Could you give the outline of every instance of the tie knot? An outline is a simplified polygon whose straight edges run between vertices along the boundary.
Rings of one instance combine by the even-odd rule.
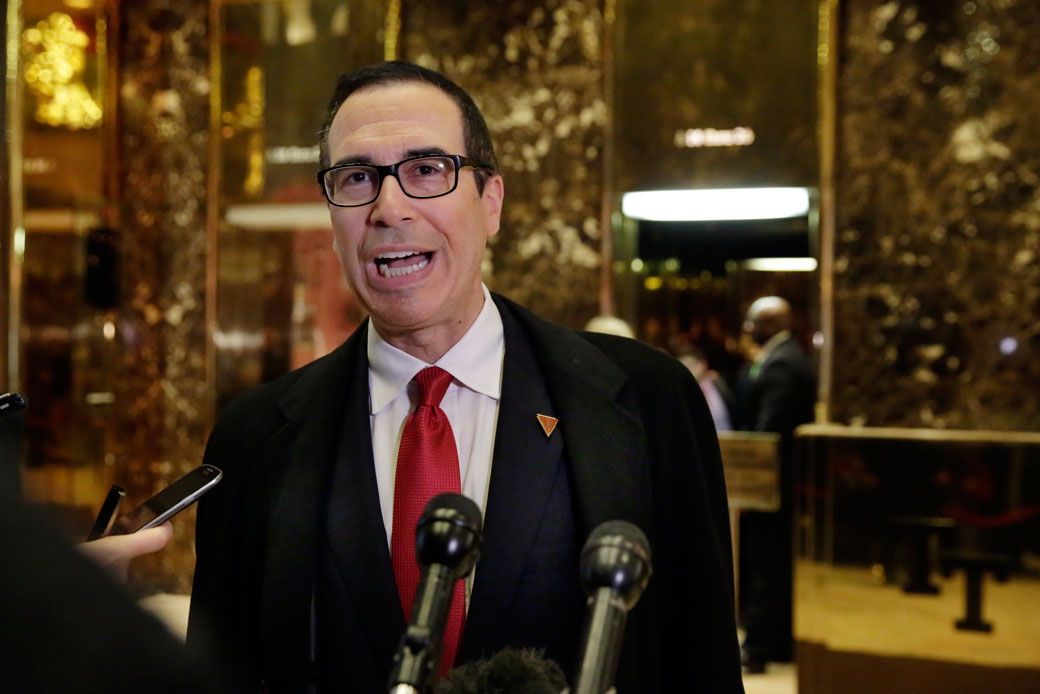
[[[435,407],[439,406],[444,395],[453,378],[450,373],[438,367],[433,366],[425,368],[416,374],[413,380],[419,385],[419,405],[426,405]]]

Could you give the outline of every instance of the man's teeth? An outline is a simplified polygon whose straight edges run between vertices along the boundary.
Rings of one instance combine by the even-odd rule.
[[[411,256],[415,256],[417,261],[411,265],[399,267],[391,267],[385,263],[377,263],[377,267],[380,274],[385,277],[398,277],[411,274],[425,267],[429,262],[428,257],[424,254],[417,254],[409,252],[391,252],[378,255],[380,259],[390,260],[403,258]]]

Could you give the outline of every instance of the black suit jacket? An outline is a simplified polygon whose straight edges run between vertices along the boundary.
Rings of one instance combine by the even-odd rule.
[[[652,544],[655,573],[644,596],[629,616],[617,684],[621,694],[666,691],[742,692],[733,613],[731,558],[726,497],[714,428],[698,385],[679,363],[632,340],[571,331],[543,321],[503,297],[494,296],[504,323],[506,352],[501,401],[485,521],[485,539],[458,661],[479,657],[506,645],[534,645],[565,661],[580,639],[581,601],[576,592],[577,550],[594,526],[609,519],[631,520],[645,530]],[[219,653],[237,670],[244,689],[254,689],[265,679],[272,688],[290,688],[307,678],[311,644],[318,643],[319,680],[335,682],[341,691],[381,691],[404,621],[397,597],[374,480],[368,412],[367,363],[364,326],[332,354],[240,397],[227,408],[210,439],[205,460],[225,470],[225,481],[199,503],[196,567],[188,641]],[[534,417],[538,412],[559,418],[558,429],[547,438]],[[328,661],[337,651],[348,664],[340,670]],[[320,617],[310,619],[313,604]]]
[[[745,370],[738,388],[739,428],[750,431],[775,432],[788,437],[798,425],[813,421],[816,385],[814,371],[804,351],[793,337],[778,344],[759,367],[757,377],[752,379]]]

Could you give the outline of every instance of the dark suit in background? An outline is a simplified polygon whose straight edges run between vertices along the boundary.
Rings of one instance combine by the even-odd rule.
[[[742,373],[737,387],[738,409],[738,430],[780,433],[780,465],[781,509],[776,513],[748,511],[740,515],[740,588],[741,618],[746,635],[743,647],[745,659],[752,662],[789,661],[793,655],[792,612],[792,479],[793,431],[798,425],[813,421],[816,385],[814,371],[803,349],[793,337],[788,337],[774,347],[763,361],[754,363]]]
[[[592,528],[608,519],[625,519],[645,529],[654,550],[654,576],[628,621],[617,683],[622,694],[668,691],[742,692],[733,614],[730,542],[725,490],[715,431],[700,389],[683,365],[632,340],[571,331],[541,320],[515,304],[496,295],[506,337],[503,383],[485,518],[485,536],[457,663],[483,658],[507,646],[541,648],[567,670],[573,669],[585,608],[578,580],[578,552]],[[224,482],[201,501],[198,515],[197,564],[189,625],[189,643],[203,644],[237,667],[241,688],[294,689],[309,678],[313,648],[317,681],[332,691],[380,692],[405,621],[397,594],[374,475],[369,412],[366,324],[332,354],[244,395],[226,409],[211,438],[205,460],[224,469]],[[534,416],[540,413],[559,418],[558,429],[547,438]]]

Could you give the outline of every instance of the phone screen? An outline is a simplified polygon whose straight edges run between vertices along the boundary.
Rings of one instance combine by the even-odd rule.
[[[190,472],[116,521],[111,534],[127,534],[160,524],[196,501],[203,493],[211,488],[220,480],[222,473],[218,468],[210,465],[203,465]]]

